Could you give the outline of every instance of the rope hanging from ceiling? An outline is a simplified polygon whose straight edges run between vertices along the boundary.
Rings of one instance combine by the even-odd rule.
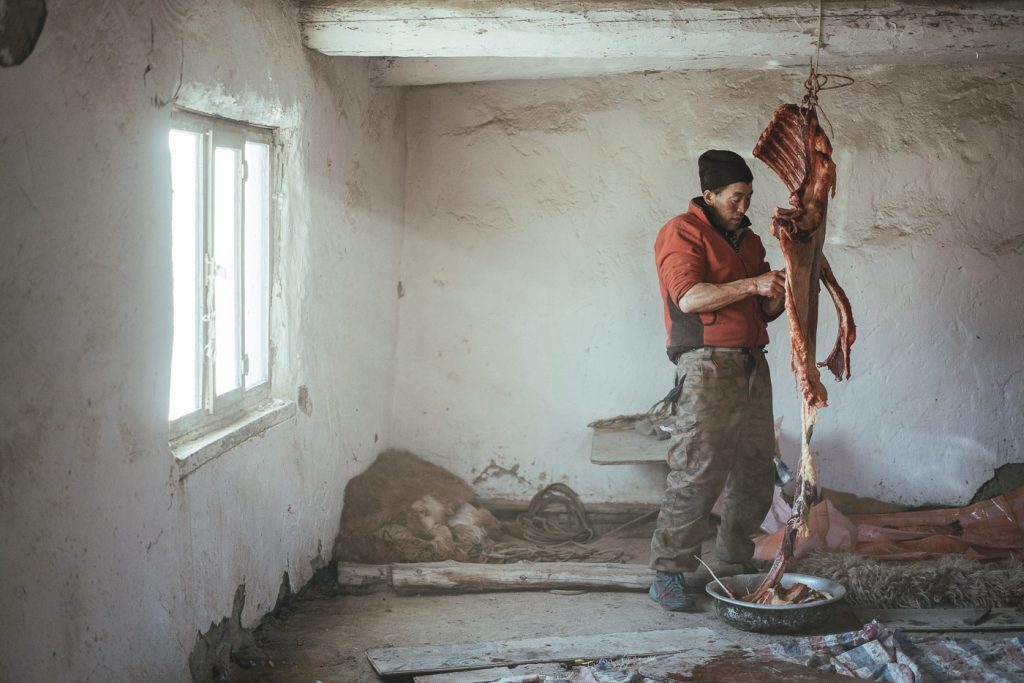
[[[839,74],[823,74],[819,72],[819,65],[820,53],[824,31],[824,17],[822,0],[818,2],[818,20],[817,35],[815,43],[815,51],[808,78],[804,81],[805,94],[801,103],[803,108],[807,110],[817,109],[822,115],[829,127],[830,135],[834,136],[834,131],[830,120],[818,101],[818,95],[821,91],[841,88],[849,86],[855,82],[852,77]]]

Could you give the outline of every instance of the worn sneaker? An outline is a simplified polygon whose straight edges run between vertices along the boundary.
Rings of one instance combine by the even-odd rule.
[[[657,572],[656,577],[649,590],[649,596],[664,609],[671,611],[692,611],[695,606],[694,600],[685,594],[685,582],[682,573],[673,573]]]

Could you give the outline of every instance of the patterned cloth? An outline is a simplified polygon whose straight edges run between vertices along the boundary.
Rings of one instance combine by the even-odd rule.
[[[929,638],[916,641],[873,620],[859,631],[823,636],[803,637],[742,651],[754,656],[791,662],[849,676],[856,679],[890,683],[1019,683],[1024,680],[1024,635],[996,640]],[[603,660],[573,667],[562,675],[530,675],[527,667],[516,668],[516,675],[503,678],[500,683],[635,683],[664,683],[680,680],[680,672],[690,673],[676,655],[663,655],[640,659]]]
[[[889,683],[917,683],[922,681],[921,673],[914,661],[900,648],[895,634],[881,625],[876,621],[872,621],[859,631],[833,635],[805,637],[752,649],[753,654],[797,663],[861,679]]]

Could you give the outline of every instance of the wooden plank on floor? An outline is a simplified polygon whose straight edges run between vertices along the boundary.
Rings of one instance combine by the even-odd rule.
[[[378,565],[355,563],[339,562],[337,566],[337,580],[340,587],[344,590],[359,593],[367,593],[390,588],[391,582],[391,565]]]
[[[654,577],[654,572],[645,565],[612,563],[559,562],[520,562],[496,565],[452,562],[406,564],[391,565],[391,585],[398,591],[423,590],[427,589],[473,591],[540,589],[590,589],[647,590]]]
[[[643,656],[672,653],[691,652],[694,658],[702,661],[709,656],[735,646],[733,642],[705,627],[688,628],[643,632],[630,632],[582,636],[548,637],[475,643],[374,648],[367,651],[367,656],[376,672],[382,676],[423,674],[549,662],[569,662],[579,659],[611,658],[628,655]]]
[[[632,429],[624,430],[612,430],[594,429],[593,436],[591,462],[595,464],[610,465],[653,463],[667,463],[667,454],[671,440],[658,440],[641,434]]]
[[[496,668],[479,669],[467,671],[446,672],[414,677],[414,683],[491,683],[514,674],[509,667],[498,667]]]
[[[852,611],[863,624],[874,618],[886,626],[907,631],[1024,631],[1024,613],[1014,608],[992,608],[986,616],[984,609],[876,609],[856,606]]]
[[[524,676],[539,677],[543,681],[545,676],[555,679],[564,678],[565,671],[560,663],[544,663],[527,665],[528,672],[522,668],[518,669],[512,669],[508,667],[502,667],[452,672],[446,672],[417,676],[413,678],[414,683],[493,683],[512,676]]]
[[[496,565],[448,561],[432,563],[397,563],[389,565],[375,565],[338,562],[337,578],[340,589],[355,592],[368,592],[393,588],[402,592],[422,592],[426,591],[469,592],[508,590],[590,590],[601,589],[647,591],[653,579],[653,572],[646,565],[617,563],[559,562],[520,562]],[[684,577],[687,585],[698,593],[709,579],[702,572],[685,572]],[[742,572],[740,565],[718,567],[715,572],[722,577]]]

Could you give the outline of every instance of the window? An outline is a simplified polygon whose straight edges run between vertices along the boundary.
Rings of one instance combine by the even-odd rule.
[[[175,111],[168,139],[171,159],[172,219],[173,336],[169,410],[171,438],[224,423],[269,396],[270,378],[269,298],[271,278],[271,262],[273,130]]]

